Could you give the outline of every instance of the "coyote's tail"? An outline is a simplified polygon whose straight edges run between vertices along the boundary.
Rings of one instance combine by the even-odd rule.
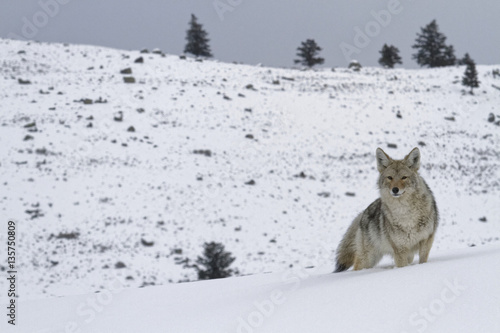
[[[359,227],[359,218],[356,218],[352,223],[346,232],[337,249],[336,260],[336,267],[334,273],[342,272],[350,268],[354,263],[356,248],[355,240],[357,231]]]

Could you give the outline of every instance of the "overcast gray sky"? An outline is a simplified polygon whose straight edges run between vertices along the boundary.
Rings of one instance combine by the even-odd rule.
[[[292,66],[297,48],[304,39],[313,38],[323,49],[322,54],[328,67],[347,66],[349,57],[356,59],[366,66],[378,66],[379,51],[384,43],[392,44],[400,49],[405,69],[418,67],[410,55],[414,52],[411,47],[420,28],[436,18],[440,29],[448,38],[447,42],[454,45],[457,57],[461,57],[467,51],[478,64],[500,64],[500,1],[494,0],[303,0],[74,0],[32,0],[12,1],[2,0],[0,4],[0,37],[12,37],[44,41],[99,45],[130,50],[145,48],[160,48],[166,53],[181,54],[185,44],[185,36],[191,12],[195,14],[208,32],[214,57],[223,61],[286,67]],[[343,52],[341,46],[348,51]]]

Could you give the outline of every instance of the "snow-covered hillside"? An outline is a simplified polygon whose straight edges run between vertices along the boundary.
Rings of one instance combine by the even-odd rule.
[[[5,332],[87,332],[91,333],[128,332],[239,333],[276,332],[299,333],[364,332],[399,333],[434,332],[500,332],[500,290],[498,286],[500,247],[496,246],[437,252],[429,263],[396,269],[391,265],[384,265],[368,270],[335,274],[319,269],[302,269],[227,279],[177,284],[140,289],[122,289],[120,279],[111,282],[105,292],[21,303],[19,311],[23,314],[16,330],[11,327]]]
[[[0,166],[2,189],[0,208],[2,217],[19,221],[19,290],[22,300],[95,292],[116,279],[126,288],[197,279],[194,271],[176,263],[201,254],[203,242],[220,241],[237,258],[233,265],[243,275],[280,271],[318,265],[316,258],[330,258],[351,219],[377,197],[374,150],[379,146],[394,158],[401,158],[417,145],[422,152],[422,173],[437,197],[441,220],[430,262],[436,268],[434,253],[500,242],[500,125],[500,79],[491,73],[500,66],[478,66],[481,86],[473,95],[465,94],[460,83],[464,67],[416,70],[364,68],[358,73],[347,69],[308,71],[228,64],[173,56],[75,45],[45,44],[0,40]],[[370,284],[371,271],[359,275],[360,283]],[[340,307],[348,295],[340,294],[337,301]],[[218,281],[213,284],[219,291],[225,283]],[[259,277],[245,278],[252,283],[259,283]],[[134,77],[135,83],[126,83],[124,78]],[[420,266],[408,268],[419,275]],[[0,281],[0,290],[5,290],[5,280]],[[487,122],[491,112],[496,121]],[[130,67],[131,74],[119,73]],[[0,230],[2,245],[6,234]],[[339,275],[338,282],[349,275]]]

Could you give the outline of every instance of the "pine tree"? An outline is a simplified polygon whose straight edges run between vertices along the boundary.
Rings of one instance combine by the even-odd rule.
[[[450,66],[456,63],[453,46],[446,45],[446,36],[438,31],[438,25],[434,19],[430,24],[421,29],[421,33],[417,34],[416,44],[411,47],[417,49],[417,53],[413,54],[412,56],[420,66],[437,67]]]
[[[456,65],[457,61],[453,45],[448,45],[450,46],[446,46],[445,49],[443,56],[443,65],[441,66],[452,66]]]
[[[186,37],[187,43],[184,50],[184,53],[190,53],[196,56],[211,57],[212,56],[209,44],[208,33],[203,29],[202,25],[198,23],[197,17],[192,13],[191,18],[189,24],[190,28],[187,32],[187,36]]]
[[[301,58],[294,60],[295,63],[299,63],[306,66],[311,67],[315,65],[324,63],[324,58],[317,57],[318,53],[322,50],[313,39],[307,39],[306,41],[301,43],[301,46],[297,48],[297,56]]]
[[[200,280],[224,278],[238,272],[227,268],[232,264],[235,259],[230,252],[226,252],[224,245],[220,243],[211,242],[204,244],[204,250],[203,257],[198,257],[196,261],[196,265],[192,266],[198,271],[198,277]]]
[[[389,46],[386,44],[384,44],[381,51],[379,51],[381,55],[381,59],[380,57],[379,62],[382,66],[389,68],[394,68],[395,63],[396,64],[402,64],[402,60],[400,56],[399,55],[399,49],[394,46]]]
[[[470,93],[473,94],[473,88],[478,88],[479,86],[480,81],[478,79],[478,74],[476,68],[475,62],[469,57],[469,60],[467,61],[466,66],[467,66],[462,79],[462,85],[466,87],[470,87]]]
[[[460,65],[467,65],[469,62],[474,61],[469,57],[471,56],[467,53],[466,52],[463,58],[458,60],[457,64]]]

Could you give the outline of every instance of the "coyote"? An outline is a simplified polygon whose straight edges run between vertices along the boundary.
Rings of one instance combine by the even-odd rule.
[[[434,196],[424,179],[417,173],[420,166],[420,152],[418,148],[414,148],[403,160],[392,160],[382,149],[378,148],[376,152],[377,166],[379,173],[378,185],[380,192],[380,198],[376,200],[354,219],[341,241],[337,250],[337,259],[335,272],[342,272],[354,265],[354,270],[374,267],[386,253],[393,256],[397,267],[405,267],[413,262],[414,255],[418,250],[419,256],[419,264],[427,261],[438,225],[438,212]]]

